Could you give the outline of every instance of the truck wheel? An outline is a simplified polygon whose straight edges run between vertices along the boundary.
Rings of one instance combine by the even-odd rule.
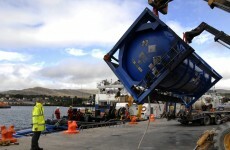
[[[224,124],[219,126],[216,131],[216,134],[214,134],[214,147],[218,150],[229,150],[230,148],[230,122],[228,122]]]
[[[220,115],[216,115],[214,119],[214,123],[217,125],[221,124],[221,116]]]
[[[207,115],[205,115],[204,118],[204,125],[210,125],[211,121],[211,118]]]

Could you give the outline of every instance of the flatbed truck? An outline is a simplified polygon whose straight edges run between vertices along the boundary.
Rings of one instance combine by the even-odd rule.
[[[184,125],[191,123],[189,122],[195,123],[199,123],[203,125],[217,124],[218,125],[222,123],[224,118],[230,115],[230,111],[229,110],[221,111],[210,109],[212,110],[207,111],[197,110],[192,110],[185,112],[177,114],[179,115],[179,119],[177,120],[182,124],[186,124]]]

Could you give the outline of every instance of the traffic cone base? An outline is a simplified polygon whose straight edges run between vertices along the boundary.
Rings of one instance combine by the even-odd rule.
[[[70,134],[74,134],[79,133],[79,130],[74,131],[70,131],[66,130],[68,131],[64,131],[65,133]]]
[[[136,122],[137,118],[136,116],[135,116],[131,116],[131,122],[128,123],[132,125],[139,124]]]
[[[150,118],[150,122],[154,122],[155,120],[154,114],[151,114],[149,120]]]

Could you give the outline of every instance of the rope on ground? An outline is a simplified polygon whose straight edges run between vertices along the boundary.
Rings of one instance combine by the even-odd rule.
[[[150,120],[149,118],[147,126],[141,139],[139,142],[138,148],[136,149],[140,149],[141,144],[144,138],[147,131],[149,127],[150,121]],[[148,95],[148,99],[149,111],[150,109],[150,97]]]

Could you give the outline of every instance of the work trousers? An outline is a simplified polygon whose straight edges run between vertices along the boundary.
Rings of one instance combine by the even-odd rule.
[[[32,143],[31,145],[31,149],[34,150],[38,149],[39,147],[38,141],[40,137],[41,133],[41,131],[34,131],[33,133],[32,140],[31,144]]]

